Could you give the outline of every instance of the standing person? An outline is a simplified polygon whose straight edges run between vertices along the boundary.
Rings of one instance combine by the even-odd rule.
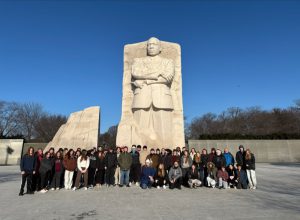
[[[136,185],[137,186],[141,185],[140,184],[141,167],[139,156],[140,156],[138,151],[136,149],[135,145],[132,145],[131,151],[130,155],[131,153],[132,158],[132,162],[130,170],[130,178],[129,183],[131,186],[134,182]]]
[[[160,155],[156,154],[155,148],[154,150],[153,147],[150,151],[150,153],[147,157],[146,159],[149,159],[152,167],[156,170],[158,166],[158,165],[160,162]]]
[[[94,153],[96,152],[94,148],[91,150],[90,151],[88,155],[90,160],[90,164],[88,170],[88,185],[91,190],[94,186],[95,182],[96,166],[97,155]]]
[[[139,156],[141,166],[145,165],[145,161],[148,155],[148,152],[147,147],[148,146],[144,145],[141,152],[140,153],[140,158]]]
[[[151,188],[154,181],[155,170],[154,168],[150,166],[150,160],[148,159],[146,159],[145,164],[142,168],[141,175],[141,188],[144,189]]]
[[[192,165],[192,160],[190,156],[188,151],[186,149],[183,153],[183,156],[181,158],[181,162],[182,176],[183,184],[186,185],[187,185],[188,181],[187,174],[189,170]]]
[[[243,170],[241,165],[239,164],[237,165],[236,178],[236,184],[238,189],[247,189],[247,175],[245,171]]]
[[[201,184],[203,187],[203,185],[207,186],[207,165],[209,157],[207,153],[207,149],[205,147],[203,150],[202,148],[201,157],[201,162],[199,171],[200,173],[200,178]]]
[[[173,167],[172,166],[168,174],[169,180],[169,188],[172,189],[176,188],[181,189],[182,181],[182,171],[180,167],[179,168],[179,163],[176,161],[175,160]]]
[[[211,153],[209,153],[208,158],[208,162],[213,162],[214,160],[215,155],[216,157],[216,149],[215,148],[211,148]]]
[[[248,180],[250,189],[256,189],[257,185],[256,175],[255,170],[255,158],[253,153],[251,153],[250,149],[247,149],[245,155],[245,164],[247,175]]]
[[[117,157],[116,153],[113,152],[113,148],[111,146],[105,156],[105,174],[106,186],[108,187],[115,184],[114,176],[116,167],[117,167]]]
[[[188,175],[188,183],[190,188],[196,188],[200,186],[201,185],[201,181],[198,179],[200,178],[199,171],[196,166],[196,164],[193,164],[188,172],[187,177]]]
[[[39,171],[41,163],[41,161],[43,158],[43,151],[40,147],[35,154],[36,160],[36,168],[34,176],[33,174],[32,187],[33,187],[32,190],[35,191],[40,191],[41,189],[41,177]]]
[[[207,186],[210,187],[215,188],[217,179],[217,168],[216,170],[215,166],[213,162],[208,162],[207,165]]]
[[[160,163],[158,166],[158,168],[154,178],[154,186],[158,188],[158,189],[162,187],[164,188],[162,189],[166,189],[167,178],[166,177],[166,170],[163,163]]]
[[[114,181],[114,186],[119,185],[120,183],[120,167],[118,161],[118,159],[120,155],[121,151],[120,147],[117,147],[116,150],[116,159],[117,159],[116,163],[116,167],[115,172],[114,179],[115,183]]]
[[[123,149],[123,151],[120,155],[118,161],[118,162],[120,165],[120,174],[121,172],[120,185],[118,186],[122,187],[123,185],[127,185],[125,186],[130,187],[129,182],[129,177],[130,169],[132,162],[132,158],[130,154],[128,152],[128,148],[126,145]]]
[[[49,181],[51,173],[53,166],[53,162],[51,158],[50,157],[50,153],[49,151],[45,153],[45,157],[42,159],[41,164],[39,170],[39,171],[41,178],[41,191],[39,192],[43,193],[47,192],[49,188],[48,186],[50,181]]]
[[[226,161],[223,155],[222,156],[222,151],[219,149],[216,150],[216,155],[213,160],[213,162],[218,170],[219,170],[223,167],[221,166],[226,166]]]
[[[20,166],[22,178],[21,188],[20,189],[19,196],[23,196],[24,194],[24,188],[27,180],[27,190],[26,194],[34,194],[33,190],[32,189],[32,177],[35,173],[36,165],[36,158],[34,155],[34,148],[30,146],[27,152],[23,157],[21,160]]]
[[[66,154],[63,161],[63,164],[65,168],[64,179],[64,183],[65,189],[69,190],[72,188],[73,182],[73,178],[75,170],[77,167],[77,160],[75,156],[75,153],[73,149],[70,149]]]
[[[223,155],[225,159],[225,167],[228,168],[230,164],[231,165],[235,165],[233,164],[235,163],[233,155],[229,152],[228,148],[227,147],[224,149],[224,153]]]
[[[239,146],[239,151],[237,151],[236,156],[236,161],[237,165],[241,165],[242,169],[245,170],[246,170],[245,163],[245,155],[244,146],[242,145]]]
[[[221,188],[227,189],[228,187],[228,181],[227,183],[229,176],[228,178],[228,174],[225,168],[225,166],[222,166],[220,170],[218,170],[217,177],[218,177],[219,189],[223,189]]]
[[[195,148],[192,148],[190,152],[190,156],[193,161],[196,154],[196,152]]]
[[[51,190],[59,190],[60,188],[61,180],[63,172],[63,162],[62,155],[61,151],[57,151],[56,156],[55,154],[54,167],[54,174],[51,185]]]
[[[101,150],[100,152],[99,150],[96,163],[96,186],[98,190],[105,182],[105,159],[104,154]]]
[[[82,155],[78,157],[77,162],[77,169],[78,169],[75,183],[75,187],[72,189],[75,190],[79,188],[79,184],[81,179],[81,175],[83,175],[84,183],[84,190],[87,190],[88,182],[88,169],[90,162],[88,155],[87,157],[87,152],[86,150],[82,150],[81,154]]]

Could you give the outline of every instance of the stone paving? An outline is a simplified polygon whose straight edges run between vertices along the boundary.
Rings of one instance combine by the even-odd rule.
[[[204,188],[194,189],[183,188],[182,190],[157,189],[143,190],[138,187],[124,188],[113,187],[109,188],[103,187],[99,191],[93,190],[83,191],[85,190],[71,191],[62,190],[56,191],[50,191],[46,194],[36,193],[33,195],[18,196],[20,181],[20,175],[18,166],[1,166],[0,169],[0,220],[13,219],[49,219],[53,220],[66,219],[80,220],[93,219],[103,219],[107,220],[114,219],[135,219],[152,220],[157,219],[180,220],[185,219],[189,220],[194,219],[227,219],[234,220],[259,219],[270,220],[276,219],[280,220],[284,219],[289,220],[300,219],[300,164],[257,164],[257,170],[258,190],[238,190],[232,189],[224,190]]]

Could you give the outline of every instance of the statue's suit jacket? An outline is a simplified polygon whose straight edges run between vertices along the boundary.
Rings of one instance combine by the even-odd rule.
[[[172,60],[164,58],[159,57],[156,61],[156,69],[151,69],[151,63],[150,58],[146,57],[144,58],[135,58],[132,68],[132,76],[133,80],[141,80],[139,81],[147,80],[147,75],[149,78],[149,71],[157,71],[167,78],[168,78],[168,82],[159,84],[149,84],[151,85],[144,84],[142,88],[136,87],[134,90],[134,96],[132,106],[133,109],[148,109],[153,104],[154,108],[160,109],[173,110],[173,105],[172,96],[170,88],[174,74],[174,65]],[[148,69],[147,66],[150,66]]]

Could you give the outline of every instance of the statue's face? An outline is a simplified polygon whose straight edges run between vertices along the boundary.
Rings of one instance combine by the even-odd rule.
[[[149,56],[155,56],[159,54],[161,50],[160,43],[161,42],[157,39],[155,38],[151,38],[148,40],[147,47],[147,52]]]

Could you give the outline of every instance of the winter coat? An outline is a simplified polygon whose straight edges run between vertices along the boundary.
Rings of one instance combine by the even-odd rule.
[[[125,153],[121,153],[118,159],[118,160],[120,167],[121,170],[129,170],[131,166],[132,162],[132,158],[130,154],[127,152]]]
[[[20,165],[20,167],[21,171],[25,171],[27,173],[31,173],[36,170],[36,158],[33,154],[33,156],[28,155],[30,154],[25,154],[22,159]]]
[[[224,153],[223,155],[225,159],[225,163],[226,161],[225,165],[227,168],[230,164],[233,165],[234,165],[234,161],[235,163],[233,155],[229,152],[228,153]]]
[[[247,184],[247,175],[245,171],[241,169],[240,172],[238,169],[236,172],[236,178],[237,182],[243,184],[245,187]]]
[[[204,166],[205,168],[207,164],[209,159],[209,155],[205,154],[201,154],[201,160],[200,169],[204,169]]]
[[[168,170],[172,167],[172,155],[168,154],[164,155],[161,157],[162,161],[163,165],[164,163],[164,167],[167,171]]]
[[[255,159],[254,154],[251,153],[251,158],[247,160],[245,157],[245,166],[247,170],[255,170]]]
[[[51,172],[53,167],[53,164],[52,159],[48,158],[47,160],[47,158],[43,158],[40,165],[39,172],[39,173],[44,174],[48,172]]]
[[[212,162],[208,162],[207,165],[207,176],[211,178],[212,179],[217,180],[217,170],[215,166]],[[209,164],[212,164],[212,168],[209,167]]]
[[[218,155],[215,156],[213,162],[215,165],[215,166],[218,170],[222,168],[221,167],[226,165],[226,161],[223,155],[222,154],[218,156]]]
[[[196,167],[194,171],[193,171],[191,167],[190,170],[189,170],[187,175],[188,177],[188,179],[199,179],[199,173]]]
[[[144,184],[149,185],[150,181],[149,175],[150,177],[151,175],[154,179],[155,173],[155,169],[152,167],[143,166],[142,168],[141,175],[141,184]]]
[[[132,157],[132,165],[139,165],[140,164],[139,155],[140,157],[139,152],[135,151],[130,153]]]
[[[185,156],[182,156],[181,159],[181,168],[187,168],[191,167],[193,162],[190,156],[188,154],[187,162],[185,162],[186,160]]]
[[[67,157],[65,157],[63,163],[63,164],[65,168],[65,170],[70,171],[75,171],[75,170],[77,167],[77,162],[76,158],[70,158],[70,159]]]
[[[145,165],[145,161],[148,155],[148,154],[147,150],[142,150],[140,153],[140,154],[139,158],[140,162],[141,165]]]
[[[54,162],[54,169],[55,173],[62,173],[64,168],[63,163],[64,162],[60,159],[55,159]]]
[[[181,177],[182,177],[182,171],[180,167],[175,168],[174,166],[172,167],[171,168],[168,174],[169,180],[173,179],[176,180]]]
[[[160,155],[156,154],[149,154],[146,159],[148,159],[152,162],[151,165],[152,167],[156,169],[161,161],[161,159]]]
[[[223,181],[228,181],[229,176],[228,175],[227,171],[226,170],[222,171],[224,170],[219,170],[217,174],[218,179],[219,178],[222,178]]]
[[[241,165],[243,168],[244,165],[245,156],[244,158],[245,155],[245,152],[238,151],[236,154],[236,159],[237,165]]]
[[[97,157],[95,154],[91,154],[89,157],[90,161],[90,165],[89,168],[93,168],[96,169],[96,165]]]
[[[104,170],[105,168],[105,158],[101,158],[97,157],[96,162],[96,169],[100,170]]]
[[[108,168],[116,168],[118,163],[117,155],[116,153],[112,153],[108,152],[105,156],[105,166]],[[120,156],[122,155],[121,153]]]

